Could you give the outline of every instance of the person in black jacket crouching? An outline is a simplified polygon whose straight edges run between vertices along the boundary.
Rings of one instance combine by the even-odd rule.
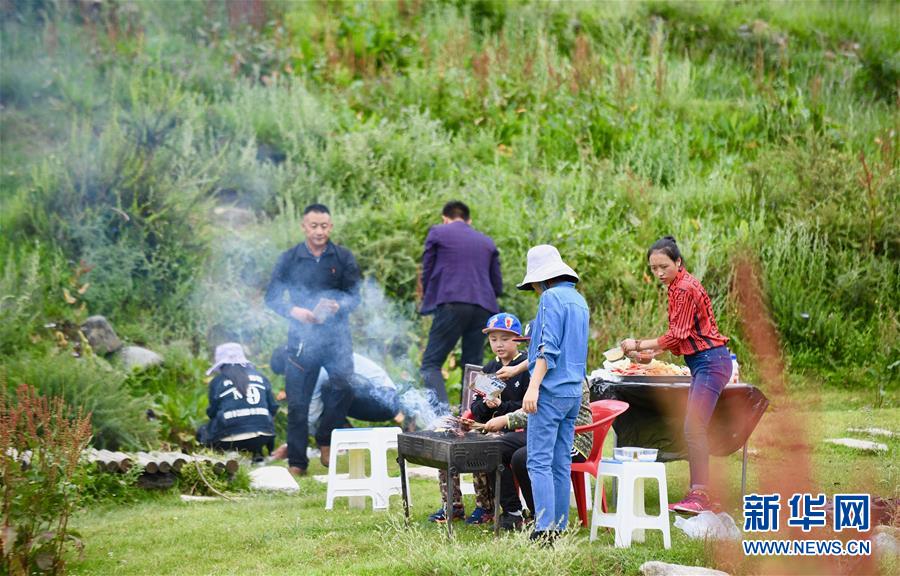
[[[217,449],[246,451],[254,454],[254,460],[262,459],[262,448],[266,446],[270,454],[274,450],[274,419],[278,409],[269,380],[257,371],[247,359],[240,344],[231,342],[217,346],[214,365],[207,371],[207,375],[219,371],[209,385],[209,405],[206,412],[211,421],[199,428],[197,438],[200,443]]]

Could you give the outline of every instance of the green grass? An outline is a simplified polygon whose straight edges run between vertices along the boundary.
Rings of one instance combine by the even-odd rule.
[[[427,522],[427,515],[441,506],[435,481],[412,478],[412,521],[405,527],[399,498],[393,498],[389,512],[350,510],[346,498],[338,498],[332,511],[324,510],[326,486],[309,477],[300,481],[301,492],[296,496],[254,494],[242,496],[236,502],[182,503],[171,493],[128,506],[103,506],[81,512],[71,522],[87,542],[84,560],[71,563],[72,574],[388,574],[544,574],[548,573],[634,575],[644,561],[657,560],[690,565],[714,566],[736,573],[754,573],[756,564],[741,558],[733,543],[716,550],[711,545],[690,539],[672,526],[673,549],[664,551],[659,533],[649,532],[647,543],[622,550],[612,547],[612,534],[601,532],[598,541],[589,544],[587,528],[574,531],[552,550],[534,549],[523,534],[505,534],[495,542],[490,528],[454,525],[454,540],[448,543],[444,528]],[[794,415],[814,423],[809,429],[817,484],[825,494],[862,491],[885,497],[898,497],[898,466],[899,438],[888,440],[888,454],[868,455],[820,443],[822,438],[844,435],[849,426],[878,426],[896,429],[900,408],[863,411],[831,409]],[[739,502],[740,453],[713,460],[714,471],[723,477],[732,503]],[[670,503],[685,493],[688,472],[686,462],[667,463]],[[777,477],[778,470],[760,470],[760,456],[750,456],[748,491],[755,490],[759,476]],[[764,417],[758,435],[763,437],[771,419],[787,417],[775,408]],[[738,523],[742,522],[739,505],[728,509]],[[319,475],[326,471],[315,461],[309,471]],[[654,486],[648,485],[648,503],[656,497]],[[750,443],[755,450],[765,450],[759,443]],[[885,564],[885,575],[894,568]]]

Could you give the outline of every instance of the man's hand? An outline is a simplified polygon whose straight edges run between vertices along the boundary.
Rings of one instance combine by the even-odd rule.
[[[506,416],[499,416],[494,418],[493,418],[484,424],[483,430],[487,432],[497,432],[507,428],[508,420]]]
[[[335,300],[326,298],[322,298],[321,303],[329,312],[333,314],[337,312],[340,308],[340,304]]]
[[[509,365],[501,367],[496,373],[496,377],[505,381],[513,378],[526,371],[528,366],[526,362],[522,362],[514,366]]]
[[[529,414],[533,414],[537,411],[537,407],[539,395],[539,387],[529,387],[524,396],[522,406],[524,411]]]
[[[620,342],[620,346],[624,352],[637,351],[637,341],[631,338],[627,338]]]
[[[498,398],[489,398],[484,400],[484,404],[488,407],[493,409],[499,407],[502,401]]]
[[[290,316],[301,323],[312,324],[316,324],[320,323],[311,310],[295,306],[290,311]]]
[[[284,401],[287,397],[286,391],[282,390],[280,391],[279,391],[275,397],[276,401]]]

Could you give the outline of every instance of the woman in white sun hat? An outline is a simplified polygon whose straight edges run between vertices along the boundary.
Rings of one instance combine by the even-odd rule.
[[[209,384],[209,405],[206,412],[211,421],[198,429],[197,438],[200,443],[217,449],[246,451],[253,453],[255,459],[262,459],[262,447],[268,447],[269,453],[273,452],[275,431],[273,419],[279,408],[274,398],[271,385],[267,378],[257,371],[245,356],[242,346],[238,343],[232,342],[217,346],[214,363],[206,374],[218,373]]]
[[[568,521],[571,454],[574,438],[575,421],[578,414],[582,395],[582,382],[585,378],[589,329],[589,310],[584,298],[574,287],[579,278],[576,272],[563,261],[557,249],[549,245],[538,245],[528,250],[526,277],[516,286],[521,290],[534,290],[540,297],[532,327],[528,353],[528,362],[531,379],[523,400],[523,409],[529,414],[527,432],[527,467],[533,490],[536,520],[531,539],[550,543],[558,532],[565,529]]]

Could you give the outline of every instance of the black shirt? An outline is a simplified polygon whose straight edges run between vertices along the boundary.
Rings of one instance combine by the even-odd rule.
[[[338,333],[349,337],[348,315],[360,303],[359,288],[361,273],[353,255],[350,251],[329,241],[323,253],[317,258],[312,255],[304,241],[281,254],[275,266],[265,296],[267,306],[290,321],[289,341],[296,342],[309,337],[320,338],[327,333]],[[341,305],[339,311],[321,324],[304,324],[292,318],[290,312],[293,306],[314,310],[321,298],[333,299]],[[288,300],[284,299],[284,291],[288,291]]]
[[[516,411],[522,407],[522,401],[530,381],[530,374],[527,370],[510,380],[506,381],[506,386],[500,395],[501,404],[495,408],[490,408],[484,404],[483,397],[476,395],[472,401],[471,408],[474,419],[479,422],[486,422],[492,418]],[[500,359],[496,358],[484,366],[482,370],[484,374],[492,374],[497,372],[503,365]],[[513,366],[527,361],[527,353],[519,352],[517,356],[508,365]]]

